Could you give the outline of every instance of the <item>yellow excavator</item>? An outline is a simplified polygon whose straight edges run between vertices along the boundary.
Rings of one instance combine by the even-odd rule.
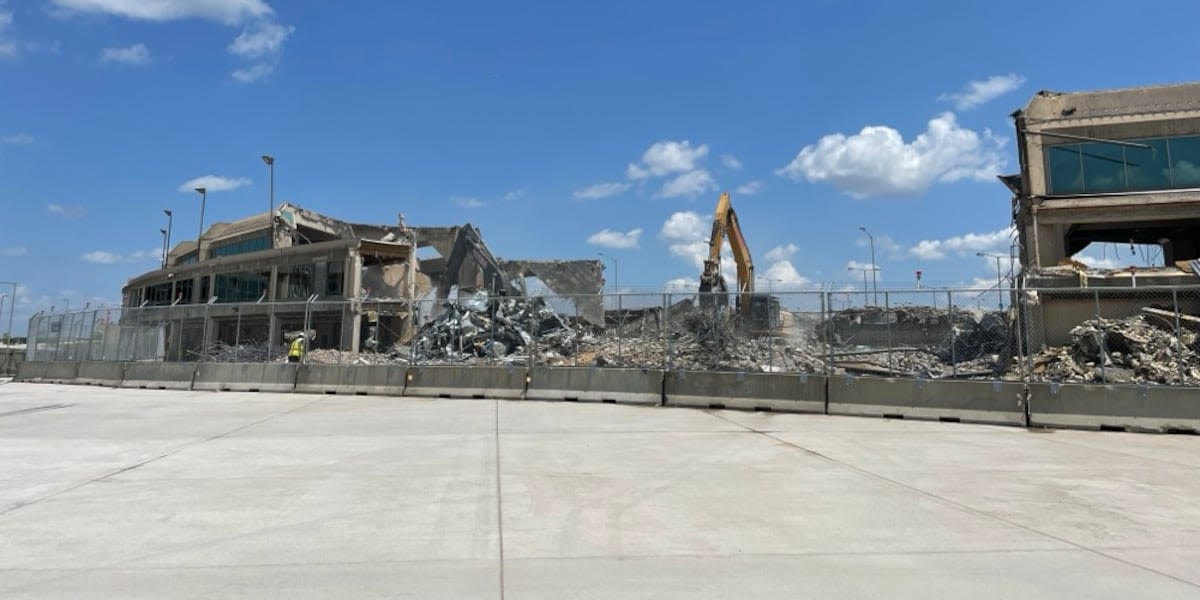
[[[737,293],[735,309],[741,320],[743,326],[753,333],[769,332],[778,325],[780,305],[778,299],[766,294],[755,294],[754,289],[754,269],[752,259],[728,192],[723,192],[719,198],[715,212],[711,236],[709,242],[709,255],[705,261],[699,287],[701,307],[728,306],[728,287],[721,273],[720,253],[725,239],[729,241],[737,269]]]

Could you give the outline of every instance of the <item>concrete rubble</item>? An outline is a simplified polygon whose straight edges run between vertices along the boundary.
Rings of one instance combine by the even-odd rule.
[[[1122,319],[1093,319],[1085,321],[1070,331],[1071,343],[1065,346],[1047,348],[1033,358],[1033,375],[1037,380],[1071,382],[1185,384],[1200,384],[1200,337],[1195,332],[1180,328],[1180,336],[1175,335],[1173,326],[1142,314]]]

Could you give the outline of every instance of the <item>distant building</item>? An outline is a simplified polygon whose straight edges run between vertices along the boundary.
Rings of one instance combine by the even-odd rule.
[[[184,241],[169,252],[165,267],[133,277],[122,290],[125,307],[146,307],[123,316],[122,323],[154,324],[165,333],[160,354],[170,360],[187,360],[216,341],[227,343],[268,340],[276,347],[284,342],[284,333],[303,330],[306,317],[314,333],[311,346],[354,350],[387,349],[397,342],[407,341],[423,318],[428,318],[451,285],[461,293],[487,287],[473,256],[462,257],[457,273],[446,273],[447,258],[466,229],[478,233],[472,226],[434,227],[363,224],[342,221],[285,203],[273,212],[210,226],[199,241]],[[577,294],[581,314],[602,323],[600,292],[603,266],[599,261],[499,261],[505,271],[515,277],[539,276],[550,289],[563,294]],[[432,248],[434,257],[423,261],[417,258],[417,248]]]

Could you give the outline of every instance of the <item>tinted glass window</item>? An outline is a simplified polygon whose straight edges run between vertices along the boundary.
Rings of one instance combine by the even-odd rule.
[[[1050,172],[1050,193],[1055,194],[1083,193],[1083,183],[1081,162],[1078,145],[1067,145],[1065,146],[1054,146],[1047,149],[1047,161]]]
[[[1115,192],[1127,189],[1125,180],[1124,157],[1124,146],[1116,144],[1098,143],[1089,143],[1080,145],[1084,178],[1084,192]]]
[[[1200,187],[1200,137],[1169,138],[1172,187]]]
[[[1168,188],[1171,184],[1167,145],[1167,139],[1130,140],[1150,147],[1144,148],[1129,146],[1125,147],[1126,176],[1129,189],[1149,189]]]

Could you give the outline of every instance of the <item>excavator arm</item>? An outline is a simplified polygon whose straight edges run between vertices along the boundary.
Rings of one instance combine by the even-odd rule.
[[[722,192],[715,211],[712,232],[709,242],[709,252],[701,275],[699,291],[703,294],[721,293],[727,291],[726,283],[720,272],[720,254],[724,242],[727,237],[734,256],[737,271],[737,287],[739,306],[746,310],[750,305],[750,298],[754,291],[754,270],[751,256],[735,212],[732,206],[730,196],[727,192]]]

